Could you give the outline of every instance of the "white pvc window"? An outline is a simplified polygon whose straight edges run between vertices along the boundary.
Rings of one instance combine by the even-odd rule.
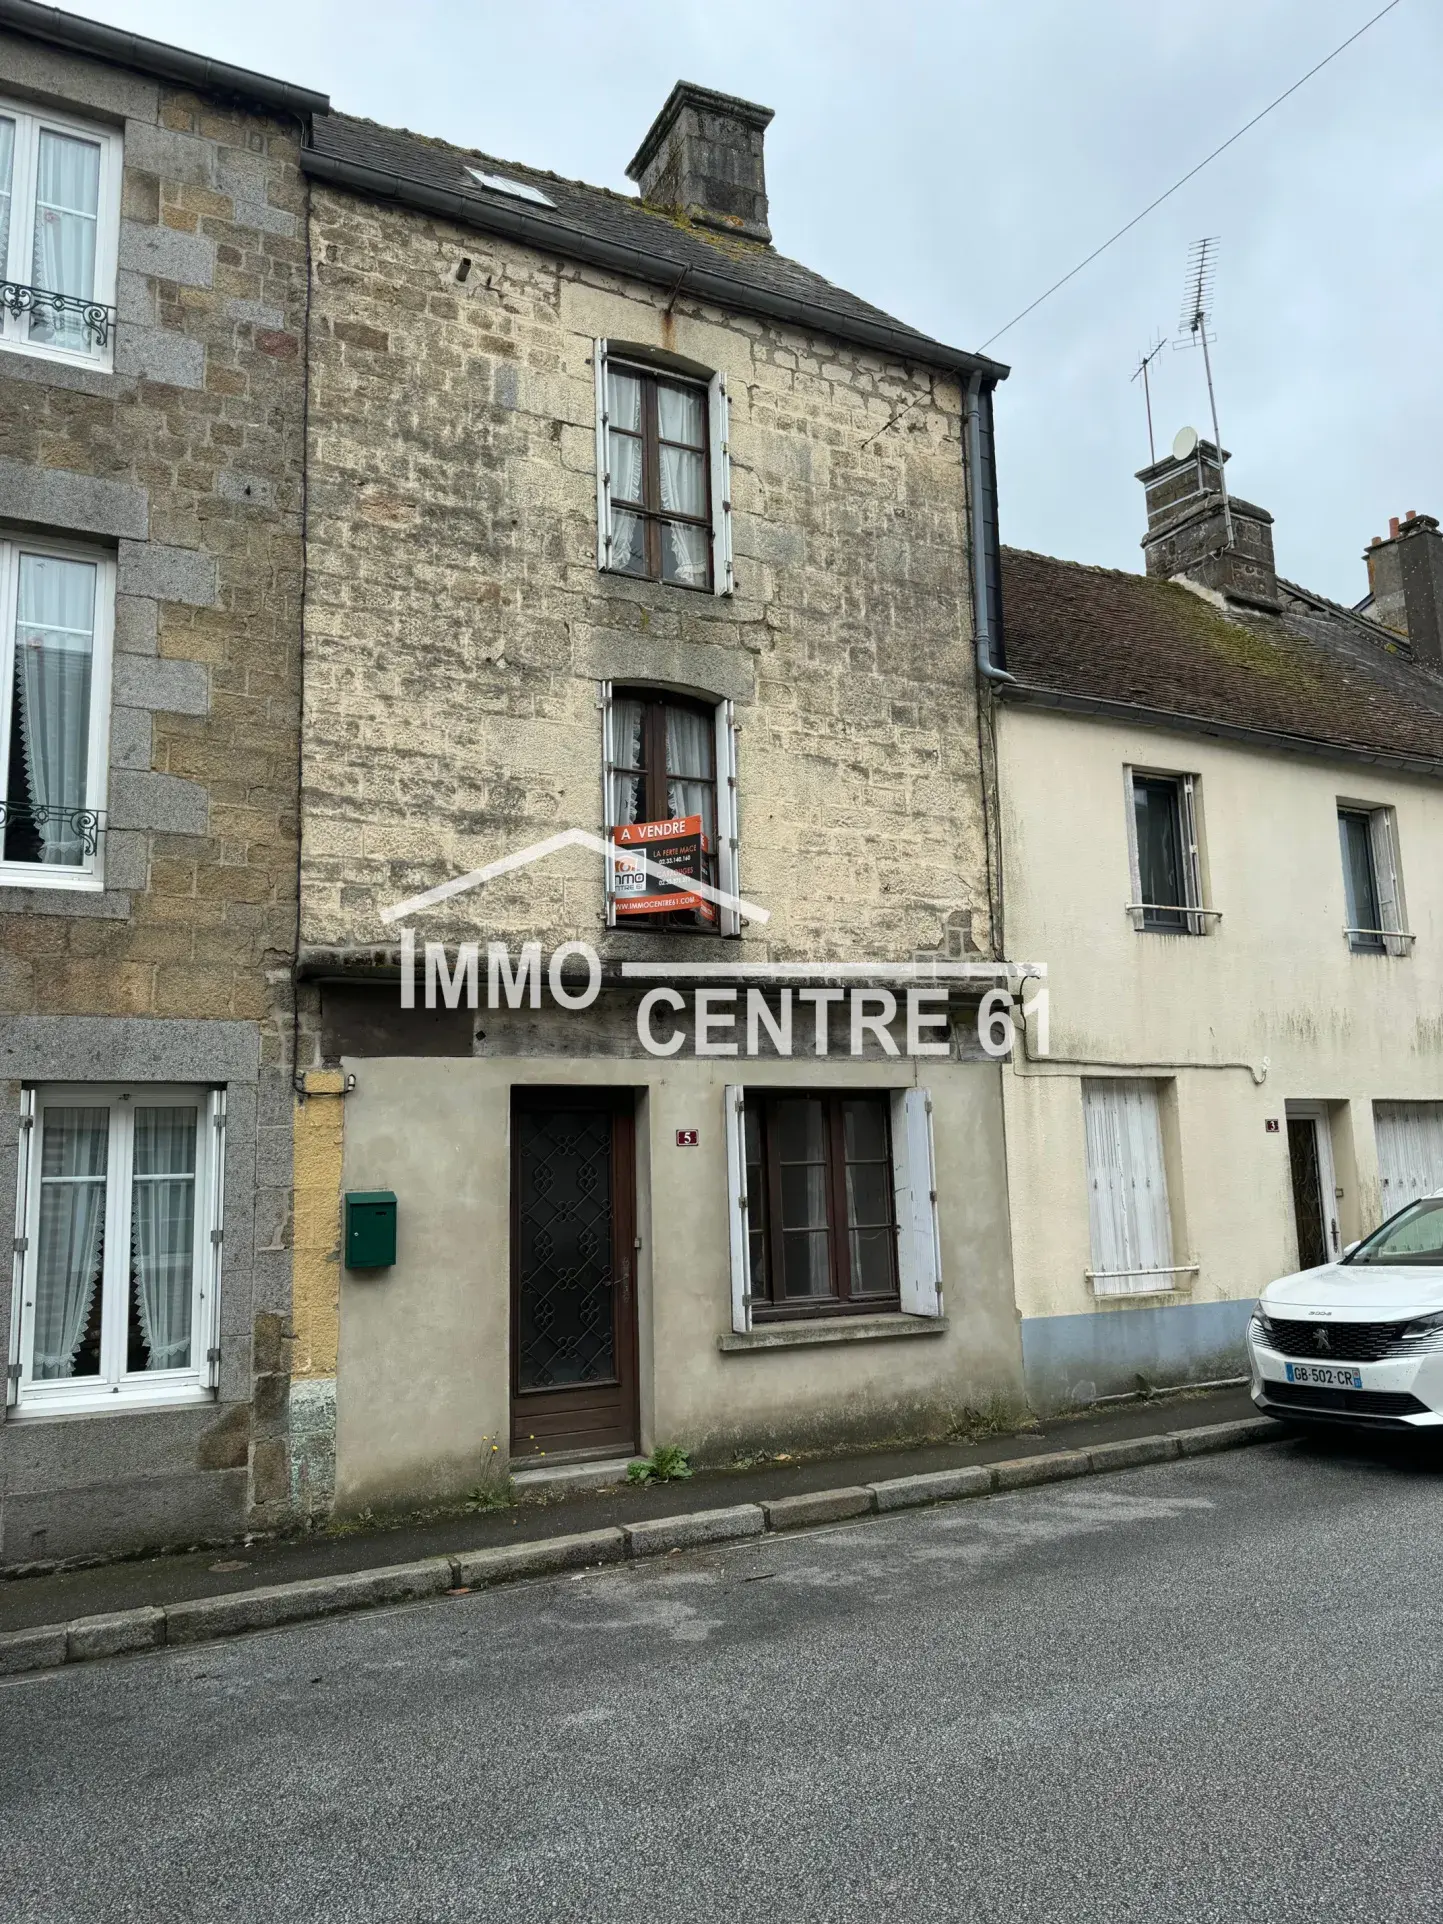
[[[1218,916],[1203,906],[1203,883],[1198,824],[1199,807],[1198,784],[1194,775],[1165,773],[1129,767],[1125,769],[1132,898],[1128,905],[1134,928],[1140,932],[1201,935],[1208,933]]]
[[[121,1087],[75,1085],[26,1091],[22,1125],[10,1373],[11,1398],[23,1412],[58,1414],[105,1408],[203,1399],[218,1379],[218,1310],[224,1099],[222,1091],[159,1085]]]
[[[1082,1083],[1092,1262],[1087,1276],[1096,1294],[1148,1293],[1175,1288],[1179,1267],[1175,1267],[1158,1085],[1145,1079],[1085,1079]]]
[[[717,372],[704,381],[612,353],[605,339],[594,342],[597,499],[597,565],[602,571],[661,581],[722,595],[731,593],[734,580],[728,398],[725,377]]]
[[[122,147],[119,134],[0,99],[0,346],[44,357],[110,365],[113,344]]]
[[[115,568],[112,558],[79,546],[0,538],[0,886],[99,888],[107,783],[109,703]]]
[[[1352,952],[1407,956],[1415,939],[1407,930],[1395,814],[1391,807],[1350,806],[1341,802],[1337,810],[1345,896],[1345,935]]]

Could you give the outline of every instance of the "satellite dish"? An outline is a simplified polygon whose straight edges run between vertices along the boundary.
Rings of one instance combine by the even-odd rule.
[[[1173,459],[1180,461],[1185,460],[1193,454],[1199,444],[1199,436],[1197,430],[1190,426],[1184,426],[1175,436],[1172,446]]]

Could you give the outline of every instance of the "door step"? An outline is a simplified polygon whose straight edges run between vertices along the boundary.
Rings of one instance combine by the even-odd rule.
[[[628,1464],[636,1457],[627,1456],[513,1470],[511,1479],[517,1495],[523,1499],[529,1495],[551,1495],[598,1488],[625,1483]]]

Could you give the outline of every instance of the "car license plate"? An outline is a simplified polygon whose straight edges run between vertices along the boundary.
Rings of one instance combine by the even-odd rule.
[[[1361,1372],[1355,1368],[1290,1362],[1286,1364],[1287,1382],[1311,1386],[1360,1390],[1363,1386]]]

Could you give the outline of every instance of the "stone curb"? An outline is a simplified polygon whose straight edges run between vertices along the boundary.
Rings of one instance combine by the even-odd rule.
[[[1273,1419],[1259,1417],[986,1465],[969,1466],[627,1524],[616,1527],[236,1592],[164,1606],[150,1606],[0,1634],[0,1676],[35,1671],[129,1652],[199,1643],[252,1631],[560,1571],[667,1554],[675,1550],[836,1522],[853,1517],[1018,1490],[1057,1481],[1283,1439]]]

